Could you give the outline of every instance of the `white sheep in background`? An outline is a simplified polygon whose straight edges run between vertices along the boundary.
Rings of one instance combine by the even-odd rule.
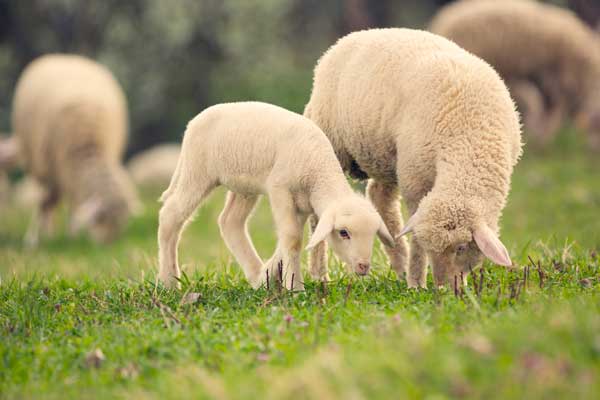
[[[86,229],[95,241],[106,242],[114,238],[124,225],[136,203],[135,192],[121,163],[127,135],[127,109],[125,97],[118,83],[107,69],[94,61],[79,56],[55,54],[43,56],[31,63],[24,71],[17,84],[13,105],[13,133],[18,145],[19,156],[25,170],[43,186],[45,195],[39,206],[39,215],[34,216],[26,237],[26,242],[31,245],[37,244],[40,231],[50,231],[52,214],[59,200],[64,197],[70,205],[71,232],[76,232]]]
[[[491,64],[505,80],[523,115],[525,130],[542,143],[550,141],[557,133],[568,117],[573,117],[579,128],[587,132],[591,149],[600,150],[600,41],[597,33],[570,11],[553,5],[530,1],[487,0],[473,1],[464,0],[451,3],[440,10],[430,24],[430,31],[452,40],[462,47]]]
[[[407,280],[410,287],[426,286],[425,252],[429,256],[436,284],[451,282],[458,276],[465,274],[481,260],[481,253],[500,265],[511,265],[508,252],[497,236],[499,219],[509,190],[511,173],[521,153],[521,143],[519,119],[507,89],[498,75],[489,65],[444,38],[422,31],[406,29],[378,29],[353,33],[341,39],[324,54],[315,69],[312,94],[304,115],[314,121],[329,138],[344,169],[359,178],[369,177],[368,194],[396,241],[395,249],[387,249],[394,270],[401,276],[406,269],[408,251],[401,235],[413,232]],[[403,230],[398,195],[403,196],[412,216]]]
[[[350,265],[356,273],[363,275],[369,271],[373,240],[376,233],[388,246],[394,243],[381,218],[369,202],[351,189],[326,137],[313,123],[302,116],[272,105],[256,102],[244,102],[217,105],[207,109],[190,121],[184,136],[180,158],[169,188],[162,195],[163,206],[159,215],[159,279],[169,287],[177,287],[180,271],[177,261],[177,246],[182,228],[197,207],[216,186],[223,185],[229,189],[224,209],[219,217],[219,225],[224,241],[243,269],[246,277],[254,288],[265,282],[267,270],[271,277],[277,278],[277,263],[282,262],[285,287],[294,290],[303,290],[300,261],[303,227],[307,216],[314,213],[320,217],[320,221],[307,247],[311,248],[326,239],[343,261]],[[248,236],[246,223],[261,194],[268,195],[277,231],[278,245],[271,262],[264,266]]]
[[[134,183],[138,186],[142,187],[155,188],[159,187],[164,189],[168,185],[175,170],[181,149],[180,144],[171,143],[166,144],[160,144],[136,154],[131,158],[127,164],[127,168]]]

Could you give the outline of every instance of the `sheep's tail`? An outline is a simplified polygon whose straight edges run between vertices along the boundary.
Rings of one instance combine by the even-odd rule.
[[[19,144],[14,136],[6,138],[0,138],[0,170],[9,170],[17,167],[19,163]]]
[[[163,192],[159,199],[159,202],[165,202],[176,189],[181,178],[182,171],[184,162],[184,150],[183,145],[178,158],[177,164],[169,185],[167,189]]]

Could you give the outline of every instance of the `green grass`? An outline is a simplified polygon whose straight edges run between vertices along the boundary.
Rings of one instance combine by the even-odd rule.
[[[600,391],[600,262],[600,159],[583,152],[580,145],[566,134],[558,145],[546,151],[527,154],[515,171],[511,196],[502,221],[502,237],[519,267],[510,271],[486,264],[482,279],[479,270],[466,291],[410,290],[390,272],[378,244],[375,253],[375,273],[363,279],[354,278],[332,259],[334,281],[325,287],[308,279],[305,294],[250,289],[219,237],[216,219],[222,205],[223,191],[216,193],[189,227],[182,240],[180,256],[187,275],[182,292],[169,292],[155,286],[157,193],[146,193],[146,213],[133,221],[120,241],[101,248],[84,239],[70,240],[63,234],[43,242],[38,250],[26,251],[20,246],[29,212],[10,206],[0,209],[0,397],[5,398],[452,398],[598,398]],[[275,247],[267,203],[261,203],[250,229],[261,255],[267,257]],[[96,349],[103,351],[103,361],[89,355]],[[195,302],[187,302],[189,292],[201,294]],[[540,266],[531,267],[528,255]]]

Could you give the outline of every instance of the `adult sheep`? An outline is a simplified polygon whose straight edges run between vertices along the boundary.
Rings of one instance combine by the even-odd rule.
[[[521,153],[519,118],[507,89],[498,75],[488,64],[445,39],[427,32],[407,29],[377,29],[353,33],[342,38],[323,55],[315,69],[313,92],[304,114],[318,125],[329,138],[344,169],[358,179],[370,178],[366,191],[396,240],[395,248],[386,248],[394,270],[401,276],[406,270],[407,248],[403,235],[412,231],[411,252],[407,280],[409,287],[426,286],[425,253],[429,256],[436,284],[451,282],[457,276],[464,275],[481,260],[481,253],[500,265],[511,265],[509,254],[497,236],[499,218],[509,190],[511,173]],[[403,230],[399,194],[404,198],[411,216]],[[312,258],[313,268],[321,268],[324,252],[321,247]]]
[[[135,192],[121,163],[127,136],[127,109],[125,97],[119,85],[109,70],[97,63],[81,56],[53,54],[40,57],[27,66],[17,83],[13,106],[12,120],[14,137],[18,145],[19,156],[25,170],[43,186],[45,195],[39,206],[39,216],[34,216],[26,237],[27,244],[34,245],[38,242],[40,230],[50,230],[52,214],[59,200],[63,197],[70,205],[70,226],[72,233],[85,229],[97,242],[106,242],[115,238],[127,220],[136,201]]]
[[[127,169],[133,181],[138,187],[151,188],[160,188],[164,189],[168,185],[175,170],[181,149],[181,145],[174,143],[160,144],[136,154],[127,162]]]
[[[451,4],[441,9],[430,24],[430,31],[452,40],[465,49],[482,58],[493,66],[505,80],[523,115],[525,130],[542,144],[553,138],[568,117],[573,117],[579,129],[586,132],[591,149],[600,150],[600,41],[597,33],[570,11],[556,6],[533,1],[511,0],[500,1],[488,0],[472,1],[462,0]]]

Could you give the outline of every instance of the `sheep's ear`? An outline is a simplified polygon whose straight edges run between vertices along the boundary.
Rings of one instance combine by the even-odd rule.
[[[71,219],[69,230],[72,235],[79,233],[83,229],[89,225],[95,218],[97,214],[101,211],[102,203],[98,198],[92,198],[87,200],[76,209]]]
[[[485,224],[481,224],[474,230],[473,235],[474,239],[482,253],[488,258],[496,264],[508,267],[512,265],[508,251],[493,231]]]
[[[380,240],[385,246],[393,248],[395,246],[395,242],[394,239],[387,228],[383,220],[381,220],[380,226],[377,232],[377,236],[378,236]]]
[[[7,169],[9,170],[16,167],[19,163],[19,159],[20,147],[15,137],[10,137],[5,139],[1,137],[5,135],[0,134],[0,169]]]
[[[418,219],[418,211],[417,211],[409,218],[401,232],[399,233],[397,237],[401,237],[413,231]]]
[[[334,228],[334,217],[333,213],[329,212],[324,212],[319,219],[319,221],[315,229],[310,238],[308,245],[306,246],[306,250],[310,250],[316,246],[325,239],[327,235],[331,233]]]

